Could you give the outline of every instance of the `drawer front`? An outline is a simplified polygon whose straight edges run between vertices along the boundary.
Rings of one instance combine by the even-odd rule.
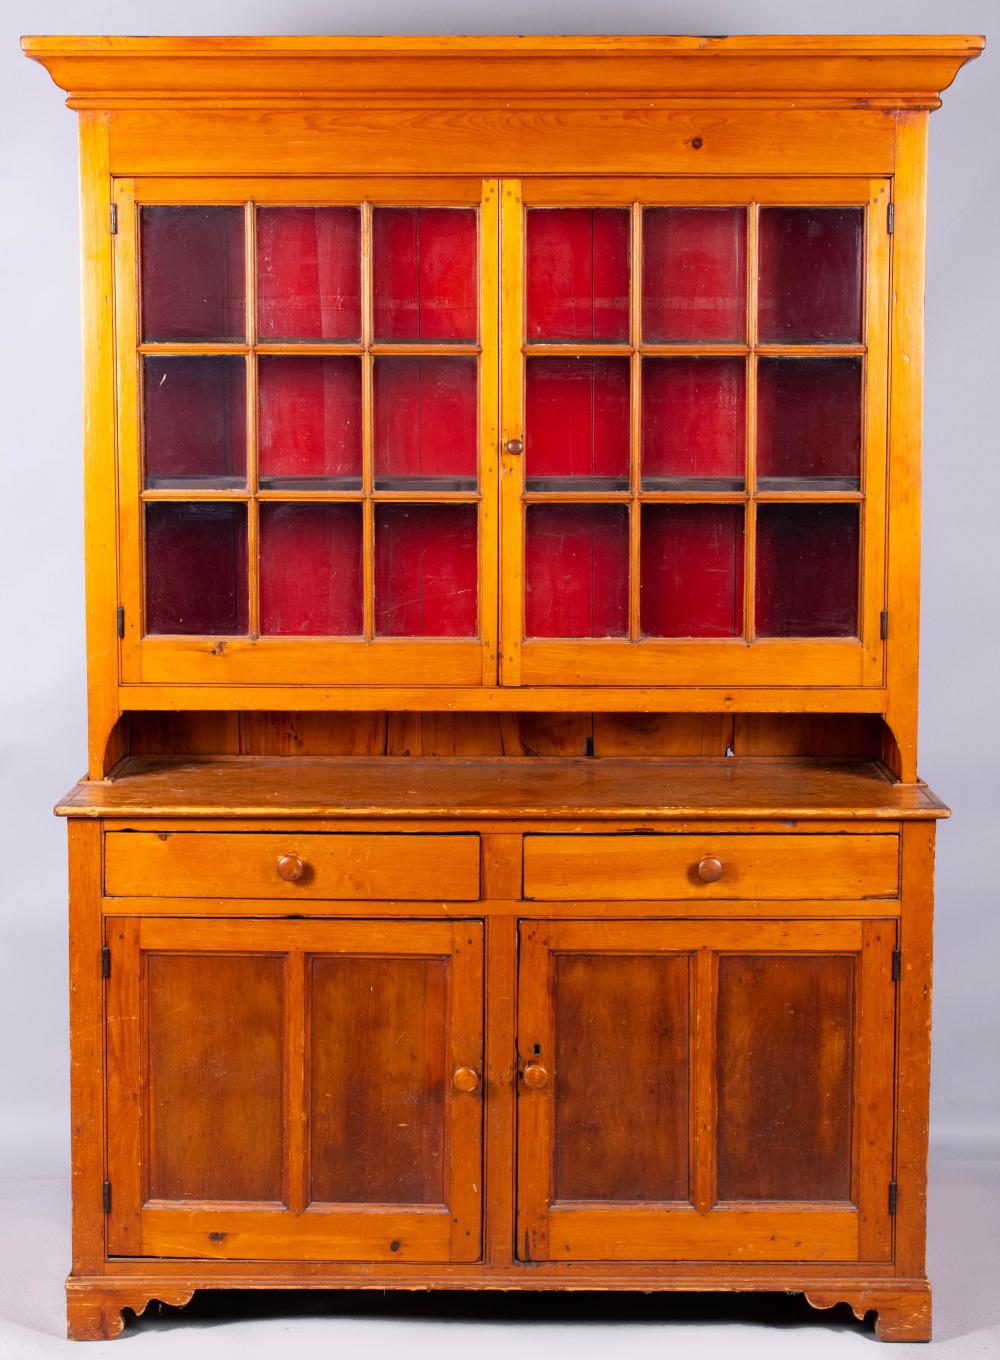
[[[896,834],[856,835],[620,835],[528,835],[524,843],[524,896],[536,900],[630,900],[686,898],[722,899],[759,898],[782,899],[894,897],[899,889],[898,838]]]
[[[363,900],[387,899],[468,901],[480,897],[479,836],[474,834],[423,835],[419,834],[171,833],[111,832],[105,838],[105,893],[113,897],[137,896]]]

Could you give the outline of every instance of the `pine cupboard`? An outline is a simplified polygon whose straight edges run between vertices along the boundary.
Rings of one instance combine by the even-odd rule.
[[[947,810],[916,776],[916,687],[926,117],[981,38],[935,37],[556,38],[24,38],[80,116],[84,302],[89,773],[62,801],[70,842],[73,1260],[67,1288],[70,1337],[111,1338],[153,1298],[178,1305],[209,1288],[444,1288],[801,1291],[819,1309],[844,1300],[886,1340],[928,1339],[931,1307],[924,1255],[934,834]]]

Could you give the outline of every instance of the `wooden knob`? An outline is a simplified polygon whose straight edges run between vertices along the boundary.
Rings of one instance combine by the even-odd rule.
[[[522,1079],[525,1085],[532,1089],[539,1089],[545,1086],[549,1080],[549,1072],[543,1065],[536,1063],[528,1063],[522,1071]]]
[[[469,1093],[477,1090],[480,1080],[479,1074],[475,1069],[465,1066],[459,1066],[453,1074],[453,1086],[458,1092]]]
[[[719,881],[723,874],[723,864],[719,858],[711,854],[702,858],[696,866],[697,875],[702,882],[711,883]]]
[[[287,854],[280,857],[277,863],[277,873],[282,880],[288,882],[297,882],[304,876],[306,867],[304,863],[297,855]]]
[[[524,450],[524,445],[522,440],[518,438],[511,438],[506,443],[506,450],[509,454],[516,455],[522,454]]]

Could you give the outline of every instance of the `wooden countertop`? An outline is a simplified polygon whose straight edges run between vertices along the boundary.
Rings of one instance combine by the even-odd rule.
[[[532,819],[657,818],[933,819],[949,816],[948,810],[924,784],[895,784],[878,762],[822,759],[651,759],[521,758],[487,759],[437,758],[132,758],[124,759],[104,781],[80,781],[54,811],[69,817],[148,818],[340,818],[395,817]]]

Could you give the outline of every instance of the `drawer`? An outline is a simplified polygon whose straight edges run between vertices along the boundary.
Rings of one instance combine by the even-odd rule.
[[[479,836],[474,834],[300,834],[288,833],[186,833],[110,832],[105,840],[105,891],[108,896],[131,896],[340,899],[476,900],[480,893]]]
[[[685,898],[848,899],[897,896],[899,887],[898,838],[896,834],[854,835],[668,835],[625,834],[619,835],[528,835],[524,842],[524,896],[535,900],[629,900]]]

